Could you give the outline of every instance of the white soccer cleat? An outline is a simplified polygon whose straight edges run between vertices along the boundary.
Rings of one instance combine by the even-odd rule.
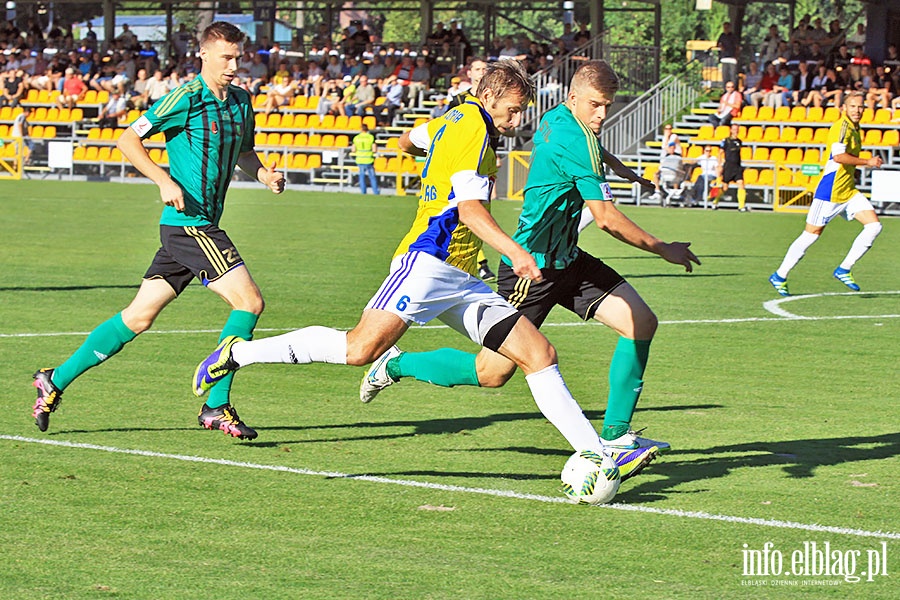
[[[604,446],[609,449],[618,451],[632,449],[647,448],[655,446],[661,453],[669,450],[671,445],[667,442],[654,440],[638,436],[638,432],[631,430],[614,440],[601,440]]]
[[[392,346],[372,364],[362,379],[360,386],[360,400],[364,403],[369,403],[377,396],[380,391],[396,382],[387,373],[387,362],[403,353],[397,346]]]

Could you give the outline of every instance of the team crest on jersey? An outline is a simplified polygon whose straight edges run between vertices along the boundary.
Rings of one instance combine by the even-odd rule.
[[[210,127],[211,133],[213,134],[217,134],[218,132],[218,126],[216,121],[212,121]]]

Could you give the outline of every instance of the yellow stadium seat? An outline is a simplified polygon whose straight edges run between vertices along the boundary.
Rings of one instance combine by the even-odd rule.
[[[317,128],[325,130],[332,129],[334,128],[335,116],[330,114],[327,114],[322,117],[317,127]]]
[[[758,170],[754,168],[745,168],[743,174],[743,178],[746,185],[753,185],[757,182],[758,178]]]
[[[10,106],[5,106],[0,109],[0,120],[5,121],[10,120],[13,118],[12,114],[12,110]]]
[[[361,129],[362,117],[358,115],[353,115],[355,116],[350,117],[348,122],[347,129],[349,130],[356,131]]]
[[[301,170],[306,168],[307,162],[307,154],[298,153],[298,154],[293,155],[291,163],[291,168]]]
[[[96,102],[100,104],[104,104],[108,103],[110,95],[108,91],[104,90],[97,92],[96,97]]]
[[[793,173],[791,181],[792,185],[805,187],[809,185],[810,181],[810,176],[806,175],[799,171]]]
[[[892,117],[891,110],[886,108],[879,108],[875,113],[873,121],[874,124],[886,124],[890,122]]]
[[[776,126],[770,126],[765,128],[764,132],[763,141],[768,142],[776,142],[780,140],[781,134],[780,129]]]
[[[99,149],[97,157],[97,160],[101,162],[108,162],[110,157],[111,151],[111,147],[105,146]]]
[[[820,153],[819,149],[815,148],[807,148],[804,153],[802,162],[805,164],[819,164],[821,159]]]
[[[783,163],[786,158],[786,149],[781,147],[771,148],[769,160],[776,163]]]
[[[309,135],[307,145],[311,147],[317,147],[321,146],[321,134],[315,133]]]
[[[294,134],[290,133],[282,133],[280,136],[279,145],[284,146],[292,146],[294,141]]]
[[[754,149],[752,161],[765,161],[769,160],[769,154],[770,152],[768,147],[757,147]]]
[[[56,126],[49,125],[44,128],[43,136],[42,137],[46,139],[54,139],[57,134],[57,130]]]
[[[859,157],[859,158],[867,160],[873,156],[871,151],[864,150],[860,152]]]
[[[699,140],[714,140],[714,135],[715,129],[713,125],[701,125],[698,131],[696,138]]]
[[[161,156],[159,164],[162,165],[168,165],[169,163],[168,152],[164,149]]]
[[[255,134],[254,142],[257,146],[261,145],[265,145],[267,137],[265,133],[259,132]]]
[[[757,108],[751,105],[743,107],[740,118],[742,120],[755,120],[757,117]]]
[[[762,121],[769,121],[773,120],[774,116],[775,108],[768,106],[763,106],[758,109],[757,120]]]
[[[900,130],[894,129],[889,129],[884,131],[881,144],[887,146],[897,146],[900,142]]]
[[[123,160],[123,156],[121,152],[117,147],[112,147],[110,155],[107,162],[121,163]]]
[[[788,164],[800,164],[803,160],[803,150],[798,147],[790,148],[787,153],[784,161]]]
[[[292,127],[295,129],[302,129],[308,127],[308,116],[304,114],[295,114]],[[314,120],[315,119],[315,115],[313,115]]]
[[[320,100],[320,96],[307,96],[306,109],[309,110],[315,110],[318,106]]]
[[[42,138],[44,133],[44,126],[40,125],[30,127],[29,132],[30,137],[35,138]]]
[[[48,109],[46,114],[45,121],[56,122],[60,120],[60,112],[59,108],[53,107]]]
[[[313,154],[308,156],[307,163],[307,169],[313,169],[320,168],[322,163],[321,162],[321,155],[317,154]]]
[[[375,172],[385,172],[387,164],[387,158],[383,156],[379,156],[375,158],[374,167]]]
[[[790,122],[801,123],[806,121],[807,111],[806,107],[800,106],[794,106],[790,111],[789,120]]]
[[[283,129],[289,129],[294,126],[294,122],[295,116],[291,113],[288,113],[281,115],[281,119],[280,126]]]
[[[782,128],[781,134],[779,140],[784,143],[790,143],[794,142],[797,134],[797,130],[796,127],[790,126],[786,126]]]
[[[730,127],[725,125],[721,125],[715,128],[714,137],[715,140],[722,140],[730,136]]]
[[[307,108],[307,97],[305,96],[299,95],[294,97],[291,103],[292,108],[300,110]],[[305,164],[305,157],[304,159],[304,166]]]
[[[400,172],[402,157],[390,157],[386,167],[386,171],[393,173],[398,173]]]
[[[757,185],[766,186],[772,186],[774,183],[774,173],[772,169],[761,169],[758,174]]]
[[[776,176],[778,186],[786,186],[791,184],[793,177],[791,171],[784,169],[779,169]]]
[[[827,107],[824,112],[823,118],[822,120],[829,123],[833,123],[835,121],[839,118],[841,113],[839,109],[835,107]]]
[[[101,129],[100,138],[101,140],[110,141],[113,139],[114,131],[112,128],[107,128],[105,127]]]
[[[748,128],[747,135],[745,139],[746,142],[752,142],[761,141],[763,137],[763,128],[760,126],[752,126]]]
[[[266,115],[263,113],[255,113],[254,120],[255,124],[257,128],[265,127],[266,123]]]
[[[46,107],[38,107],[34,112],[34,114],[30,117],[32,121],[43,121],[47,120],[47,116],[48,110]]]
[[[376,120],[374,116],[368,115],[370,116],[365,116],[363,119],[363,123],[366,124],[370,131],[376,128]]]
[[[333,128],[343,130],[348,129],[349,117],[342,115],[336,117],[334,123]]]
[[[791,111],[790,107],[784,106],[776,107],[772,118],[776,121],[782,122],[790,120]]]
[[[126,128],[118,128],[113,131],[113,138],[114,140],[118,140],[126,130]]]
[[[334,142],[335,136],[332,134],[325,134],[321,136],[320,145],[323,147],[334,147]]]
[[[411,156],[403,156],[401,167],[401,173],[415,173],[416,169],[416,160]]]
[[[810,107],[807,112],[806,122],[823,122],[824,110],[822,107]]]
[[[335,137],[334,146],[341,148],[347,147],[350,145],[349,136],[342,134]]]
[[[815,130],[814,139],[814,143],[820,144],[824,144],[827,142],[827,138],[829,129],[824,127]]]
[[[862,143],[865,146],[874,145],[878,145],[881,143],[882,135],[882,131],[879,129],[870,129],[865,131],[865,136]]]
[[[4,124],[0,124],[0,138],[4,138],[8,136],[9,134],[9,129],[10,129],[9,125]]]
[[[159,163],[162,155],[162,150],[159,148],[151,148],[148,153],[151,160],[155,163]]]
[[[73,161],[83,161],[86,153],[86,148],[83,146],[78,146],[74,148],[73,155]]]
[[[748,146],[742,146],[740,150],[740,157],[742,161],[751,160],[752,154],[752,148]]]
[[[304,146],[308,145],[308,134],[304,133],[299,133],[294,136],[294,140],[293,145],[296,146]]]
[[[38,90],[32,89],[28,91],[26,96],[25,101],[29,103],[33,103],[37,102],[38,98]]]
[[[277,128],[281,126],[281,115],[278,113],[272,113],[267,116],[265,127],[270,128]]]
[[[391,137],[386,140],[385,145],[385,149],[399,149],[399,137]]]
[[[37,100],[37,102],[42,103],[50,103],[50,92],[47,90],[39,90]]]
[[[162,132],[156,132],[158,133],[152,135],[149,139],[150,142],[159,143],[164,143],[165,141],[165,134]]]
[[[59,111],[57,118],[58,122],[64,122],[64,123],[72,121],[71,114],[72,110],[68,108],[64,108]]]
[[[874,118],[874,110],[870,108],[865,108],[860,123],[871,123]]]
[[[265,145],[272,146],[277,146],[280,141],[280,134],[276,132],[274,132],[267,134]]]
[[[266,98],[266,94],[259,94],[254,97],[253,103],[254,107],[258,108],[262,108],[265,104]]]
[[[688,148],[685,157],[689,159],[695,159],[702,155],[703,151],[702,147],[698,145],[693,145]]]
[[[75,108],[71,110],[70,117],[70,122],[77,122],[83,120],[84,116],[83,115],[83,109],[79,108]]]
[[[797,130],[797,135],[795,139],[797,143],[807,144],[813,142],[813,129],[809,127],[802,127]]]
[[[88,133],[87,139],[92,140],[98,140],[101,138],[102,128],[96,127],[89,130]]]

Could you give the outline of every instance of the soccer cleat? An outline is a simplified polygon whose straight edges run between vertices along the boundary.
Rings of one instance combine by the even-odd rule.
[[[481,279],[486,282],[493,282],[497,280],[497,276],[490,268],[486,260],[479,264],[478,274]]]
[[[834,270],[833,275],[834,277],[853,291],[860,291],[860,287],[854,280],[850,270],[843,269],[839,267]]]
[[[53,369],[45,368],[40,370],[33,375],[33,385],[37,390],[37,398],[33,408],[33,415],[35,423],[41,432],[45,432],[48,428],[49,424],[49,414],[57,410],[61,402],[62,392],[52,382],[52,377]]]
[[[203,395],[224,377],[238,369],[239,365],[232,359],[231,352],[232,346],[243,339],[236,336],[229,336],[222,340],[215,350],[197,366],[194,376],[193,393],[197,396]]]
[[[361,380],[359,392],[360,400],[364,403],[368,403],[372,401],[380,391],[396,382],[387,373],[387,362],[403,353],[397,346],[392,346],[374,362]]]
[[[227,435],[241,439],[246,439],[251,440],[257,438],[257,432],[241,421],[237,412],[232,405],[228,404],[214,408],[209,407],[204,403],[198,416],[198,421],[201,426],[207,429],[213,430],[217,429],[222,431]]]
[[[790,296],[788,288],[787,280],[780,277],[777,273],[773,273],[768,280],[774,288],[778,294],[785,297]]]
[[[612,456],[619,470],[621,480],[624,481],[638,474],[658,456],[659,450],[655,445],[647,448],[629,449],[619,449],[610,447],[606,447],[607,452]]]
[[[628,432],[613,440],[600,439],[606,448],[618,450],[626,450],[643,448],[656,447],[660,453],[666,452],[671,448],[668,442],[652,440],[651,439],[638,436],[643,430],[636,432],[632,430],[628,430]]]

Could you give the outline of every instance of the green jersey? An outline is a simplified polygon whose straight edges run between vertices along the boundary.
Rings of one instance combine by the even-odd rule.
[[[141,117],[130,126],[143,139],[161,131],[165,134],[171,177],[183,190],[185,207],[183,213],[170,206],[165,206],[159,224],[174,226],[191,226],[217,224],[222,214],[227,190],[240,154],[254,149],[254,119],[252,101],[248,92],[235,86],[228,85],[226,100],[219,100],[210,90],[199,76],[161,98]]]
[[[525,188],[523,207],[513,239],[534,257],[539,268],[565,269],[579,254],[577,246],[579,221],[585,200],[612,200],[611,190],[604,176],[601,147],[595,134],[574,116],[566,105],[562,104],[546,112],[541,120],[539,130],[535,136],[530,168]],[[505,255],[502,260],[511,266],[511,262]]]

